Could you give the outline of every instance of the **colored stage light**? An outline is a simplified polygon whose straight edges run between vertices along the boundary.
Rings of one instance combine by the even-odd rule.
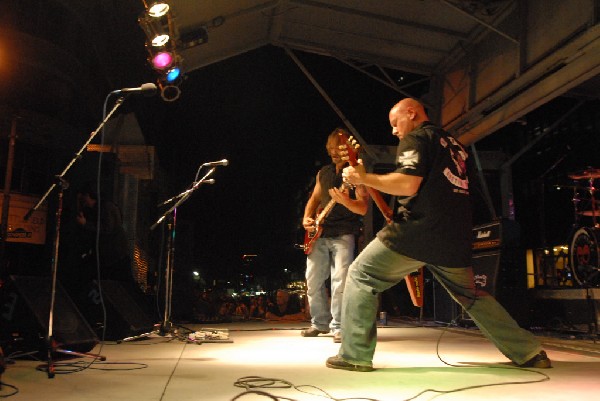
[[[166,81],[170,83],[174,82],[180,77],[181,71],[179,67],[173,67],[167,72],[166,77]]]
[[[162,51],[156,54],[152,59],[152,63],[153,67],[157,69],[162,70],[169,67],[173,62],[173,56],[171,53]]]

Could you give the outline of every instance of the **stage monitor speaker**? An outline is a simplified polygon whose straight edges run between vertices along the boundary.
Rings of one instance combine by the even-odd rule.
[[[48,334],[48,328],[52,287],[52,279],[45,277],[23,276],[10,276],[10,280],[6,282],[1,292],[0,314],[1,328],[0,333],[6,344],[6,349],[13,348],[20,351],[43,351],[47,349],[46,339]],[[97,337],[71,299],[57,280],[53,316],[53,326],[52,335],[54,340],[60,348],[78,352],[89,352],[99,341]]]
[[[101,285],[99,288],[96,280],[87,286],[85,295],[80,302],[82,312],[95,329],[98,337],[114,341],[150,332],[154,327],[154,322],[150,319],[148,309],[144,304],[141,294],[136,294],[134,289],[126,289],[122,282],[110,280],[100,280]],[[106,311],[106,331],[103,330],[103,324],[104,314],[102,306],[103,299]]]

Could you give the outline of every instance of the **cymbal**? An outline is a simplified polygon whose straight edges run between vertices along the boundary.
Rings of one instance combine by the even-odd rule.
[[[592,217],[596,216],[600,216],[600,210],[586,210],[578,212],[579,215]]]
[[[586,170],[568,175],[569,178],[577,180],[580,179],[591,179],[600,178],[600,169],[588,169]]]

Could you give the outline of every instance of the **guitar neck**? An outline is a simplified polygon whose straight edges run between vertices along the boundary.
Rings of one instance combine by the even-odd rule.
[[[382,194],[377,190],[373,188],[366,186],[366,188],[369,194],[386,220],[388,224],[392,222],[393,211],[391,209],[383,198]],[[347,159],[351,167],[358,165],[357,153],[360,147],[357,141],[351,136],[346,142],[347,148]]]
[[[375,189],[370,187],[366,187],[368,192],[372,198],[378,208],[385,218],[389,224],[392,220],[393,212],[387,203],[384,199],[381,193]]]
[[[333,198],[328,203],[318,215],[316,219],[316,224],[320,224],[322,220],[326,217],[334,206],[335,206],[336,202]],[[343,192],[346,188],[346,184],[342,184],[338,189]]]

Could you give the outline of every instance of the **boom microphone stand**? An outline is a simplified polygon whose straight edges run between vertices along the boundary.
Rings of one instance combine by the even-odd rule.
[[[151,332],[125,338],[121,341],[130,341],[156,334],[163,336],[173,333],[173,324],[171,320],[172,293],[174,268],[175,250],[176,220],[177,208],[186,201],[197,188],[204,184],[213,184],[216,180],[207,178],[216,170],[214,166],[200,180],[196,180],[198,175],[189,189],[159,204],[159,207],[170,203],[176,201],[169,209],[165,211],[155,223],[149,229],[153,230],[164,221],[167,220],[168,235],[167,246],[167,254],[165,270],[165,297],[163,318],[158,329]],[[204,166],[223,165],[227,165],[227,161],[223,159],[219,164],[209,163],[203,164],[200,168]]]
[[[53,360],[53,354],[57,352],[70,355],[74,355],[84,357],[90,357],[104,361],[106,357],[98,354],[82,353],[64,349],[59,346],[54,340],[53,335],[53,326],[57,279],[58,254],[60,239],[60,227],[62,211],[63,194],[64,190],[68,188],[68,184],[64,177],[69,170],[81,156],[83,152],[112,115],[123,102],[125,97],[120,97],[116,102],[112,110],[106,116],[96,130],[91,133],[89,138],[79,150],[71,161],[60,174],[56,176],[56,182],[52,184],[36,205],[28,211],[24,218],[25,222],[29,219],[32,213],[37,210],[58,184],[60,188],[58,195],[58,204],[56,213],[55,234],[53,247],[52,270],[51,274],[52,278],[48,330],[47,339],[46,337],[48,361],[45,367],[49,378],[55,377],[55,368]]]

